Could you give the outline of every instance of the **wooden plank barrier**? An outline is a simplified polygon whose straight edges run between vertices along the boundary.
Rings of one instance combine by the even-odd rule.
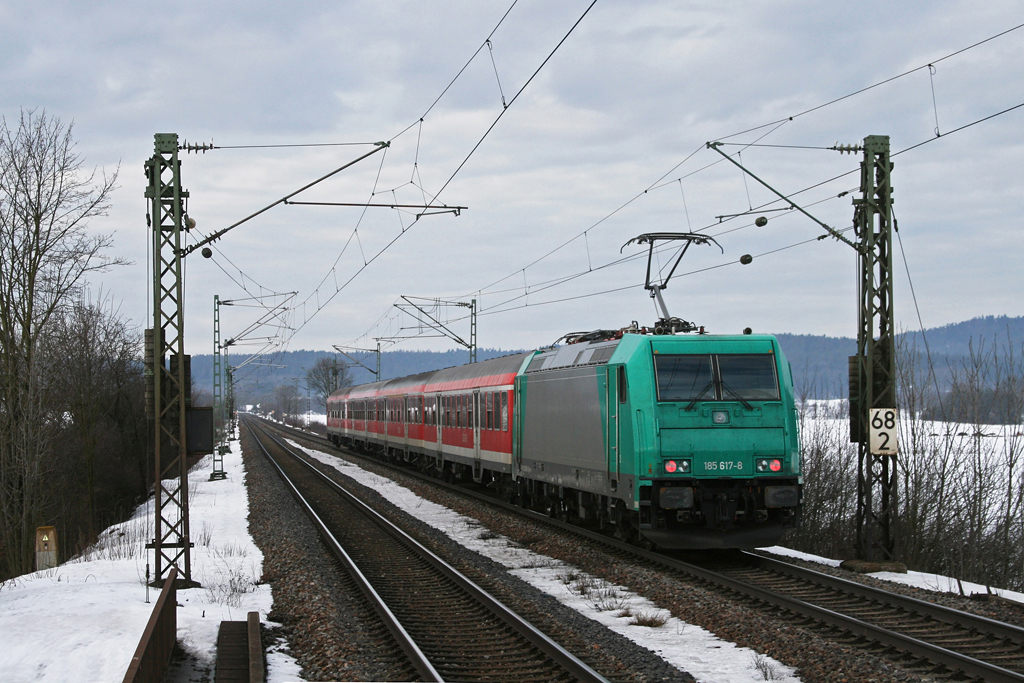
[[[172,568],[165,581],[148,623],[122,682],[125,683],[160,683],[167,669],[176,641],[176,590],[177,568]]]
[[[222,621],[219,628],[217,646],[217,659],[214,679],[214,683],[265,683],[264,655],[261,640],[259,612],[249,612],[246,621]]]
[[[249,675],[249,683],[264,683],[265,679],[264,658],[261,637],[260,621],[258,612],[249,612],[247,616],[248,633]]]

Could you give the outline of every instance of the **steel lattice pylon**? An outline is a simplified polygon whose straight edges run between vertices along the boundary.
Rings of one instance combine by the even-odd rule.
[[[865,152],[861,168],[861,197],[854,199],[857,244],[812,215],[749,171],[721,149],[722,142],[710,142],[706,144],[795,209],[820,225],[828,235],[857,249],[859,259],[858,306],[858,354],[849,358],[850,424],[851,441],[859,444],[858,472],[857,553],[862,559],[892,561],[896,553],[895,521],[898,513],[896,456],[898,451],[892,263],[892,233],[893,229],[890,145],[889,136],[867,136],[861,145],[836,145],[830,149],[843,153]],[[879,424],[872,424],[872,411],[876,411]],[[762,226],[768,220],[761,216],[756,223]],[[748,264],[752,259],[746,255],[739,262]]]
[[[214,295],[214,342],[213,365],[213,399],[215,440],[213,458],[213,468],[210,476],[210,480],[221,480],[227,478],[223,466],[223,456],[226,450],[224,443],[226,441],[224,411],[224,400],[222,386],[222,372],[219,311],[221,303],[218,295]]]
[[[898,512],[896,453],[873,454],[867,434],[872,408],[896,408],[895,338],[893,304],[892,257],[892,197],[889,136],[869,136],[864,139],[864,157],[861,170],[861,197],[855,200],[855,226],[860,243],[859,321],[858,354],[851,358],[850,377],[851,440],[859,444],[857,531],[858,554],[865,560],[894,560],[896,551],[894,521]]]
[[[194,585],[191,577],[186,430],[186,411],[189,386],[183,342],[182,232],[186,218],[184,202],[189,194],[181,189],[177,134],[155,134],[155,155],[144,164],[149,182],[145,195],[150,204],[148,217],[152,231],[153,289],[152,377],[152,416],[154,420],[154,539],[150,545],[155,551],[155,583],[161,585],[170,567],[176,567],[183,585]]]
[[[472,364],[477,362],[477,304],[476,299],[472,299],[470,307],[471,311],[470,321],[471,319],[470,342],[470,357],[469,362]]]
[[[230,364],[227,352],[225,352],[224,363],[227,390],[225,406],[226,410],[227,430],[229,435],[233,433],[236,425],[235,418],[235,409],[234,386],[233,370]]]

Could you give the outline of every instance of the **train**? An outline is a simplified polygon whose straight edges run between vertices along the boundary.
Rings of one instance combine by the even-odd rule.
[[[618,538],[654,549],[746,549],[776,545],[786,530],[800,526],[803,485],[792,371],[775,336],[767,335],[655,335],[637,327],[573,335],[560,345],[421,374],[343,388],[328,396],[327,429],[331,442],[407,464],[449,481],[471,481],[494,489],[501,498],[554,516],[612,532]]]

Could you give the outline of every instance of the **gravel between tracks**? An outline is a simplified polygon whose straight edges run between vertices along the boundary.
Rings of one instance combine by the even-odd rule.
[[[766,611],[737,604],[718,593],[699,584],[681,581],[652,570],[625,562],[609,564],[607,555],[578,538],[558,533],[525,519],[511,516],[476,502],[427,485],[418,480],[362,460],[350,459],[361,467],[393,479],[422,497],[478,520],[491,531],[505,536],[535,552],[567,562],[593,575],[626,587],[658,604],[678,618],[709,630],[721,638],[758,651],[796,668],[805,683],[900,682],[932,681],[930,676],[903,669],[893,659],[874,655],[861,648],[844,645],[850,639],[838,634],[828,634],[816,627],[804,628],[784,618],[776,618]],[[315,442],[310,444],[340,458],[344,455]],[[495,566],[496,575],[504,575],[503,569]]]
[[[332,563],[309,522],[249,437],[242,438],[250,500],[250,526],[253,537],[265,556],[264,579],[272,583],[274,596],[273,620],[284,623],[285,636],[307,680],[400,680],[377,662],[379,654],[364,651],[368,619],[357,618],[364,605],[338,584]],[[328,469],[331,475],[360,490],[364,500],[375,498],[375,507],[388,509],[388,516],[421,542],[546,633],[554,636],[568,649],[595,668],[616,680],[644,683],[663,681],[691,682],[695,679],[671,666],[655,654],[606,629],[507,573],[503,567],[457,544],[442,533],[397,510],[378,494]]]
[[[271,466],[260,453],[247,430],[243,430],[242,446],[249,500],[249,528],[254,541],[264,554],[263,581],[273,585],[273,609],[267,618],[282,624],[281,630],[306,680],[410,680],[407,665],[384,645],[386,641],[377,635],[377,619],[355,587],[340,579],[333,558],[320,541],[319,535]]]

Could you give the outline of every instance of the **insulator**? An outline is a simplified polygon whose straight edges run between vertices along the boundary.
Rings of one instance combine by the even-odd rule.
[[[201,151],[205,154],[205,151],[215,149],[213,143],[189,143],[185,140],[182,146],[178,148],[190,153],[193,152],[197,153]]]
[[[752,330],[750,327],[746,327],[745,329],[744,327],[743,334],[746,335],[750,335],[752,334]]]
[[[203,247],[201,251],[201,253],[203,257],[208,259],[212,257],[212,250],[208,247]]]

